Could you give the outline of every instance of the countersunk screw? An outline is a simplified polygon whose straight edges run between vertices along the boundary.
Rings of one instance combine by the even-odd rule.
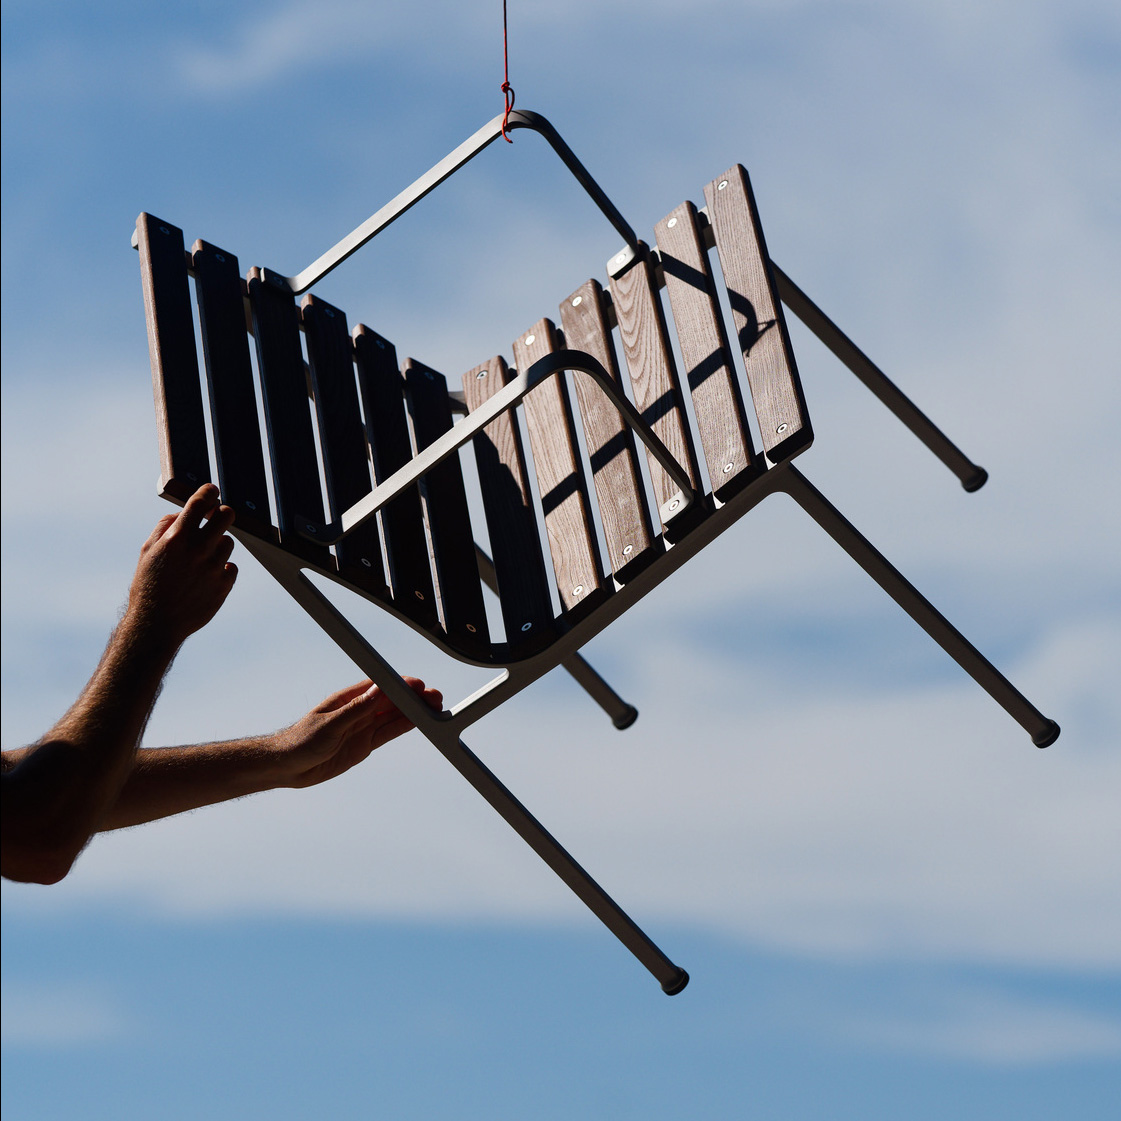
[[[477,629],[475,625],[467,623],[465,628],[471,633],[476,633]]]
[[[623,264],[627,259],[627,255],[625,252],[619,254],[616,259],[617,264]]]
[[[717,189],[721,190],[725,189],[728,185],[728,180],[723,180],[718,183]]]
[[[486,377],[488,372],[485,368],[476,375],[476,379],[480,380]]]
[[[367,557],[362,557],[361,560],[362,565],[368,568],[372,568],[372,563]]]
[[[318,532],[315,526],[311,524],[306,524],[304,529],[308,532],[314,534]]]
[[[215,260],[223,264],[226,260],[226,257],[220,253],[215,253]]]
[[[530,334],[525,337],[525,345],[530,346],[534,344],[536,340],[535,334]]]
[[[675,217],[669,219],[667,223],[667,228],[672,228],[676,226],[678,219]]]
[[[669,504],[669,509],[672,510],[676,509],[680,504],[680,500],[674,498]]]
[[[578,585],[573,588],[573,595],[581,595],[584,591],[584,585]]]
[[[257,508],[256,504],[250,500],[246,500],[245,504],[246,508],[255,511]]]
[[[577,296],[571,300],[571,306],[575,307],[579,306],[582,302],[582,296]]]
[[[426,598],[423,592],[419,590],[415,590],[414,594],[417,599],[422,601]]]
[[[167,227],[162,225],[158,227],[160,233],[167,235],[170,235],[170,229]]]
[[[779,425],[776,430],[776,433],[781,434],[785,432],[788,428],[788,424],[784,422]]]
[[[385,349],[385,342],[380,338],[376,340],[376,344],[379,349]]]
[[[629,544],[624,547],[622,551],[624,555],[628,555],[632,552],[634,547],[633,544]]]
[[[326,307],[323,309],[326,316],[330,318],[334,318],[335,314],[334,310],[328,307]]]
[[[725,465],[722,470],[724,474],[728,474],[733,470],[734,466],[734,462],[730,462]]]
[[[520,628],[522,632],[527,632],[532,629],[532,622],[526,622]]]

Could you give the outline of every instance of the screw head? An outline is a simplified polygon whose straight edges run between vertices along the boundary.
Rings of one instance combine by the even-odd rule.
[[[584,585],[578,585],[573,588],[572,595],[581,595],[584,591]]]
[[[534,344],[536,340],[535,334],[530,333],[525,338],[525,345],[530,346]]]
[[[718,183],[717,189],[721,190],[725,189],[728,185],[728,180],[723,180]]]
[[[368,568],[372,568],[372,562],[366,557],[359,558],[363,566]]]
[[[532,622],[526,622],[521,626],[520,630],[523,632],[527,632],[532,629]]]
[[[673,499],[669,504],[669,509],[672,510],[676,509],[680,504],[680,499]]]
[[[186,476],[189,480],[193,482],[197,482],[197,477],[194,473],[186,472]]]
[[[245,504],[246,508],[255,511],[257,508],[256,504],[250,500],[246,500]]]
[[[466,630],[471,633],[476,633],[477,629],[475,625],[468,623],[464,626],[466,626]]]
[[[215,253],[215,260],[221,263],[225,263],[226,259],[225,255],[221,253]]]
[[[679,220],[675,217],[669,219],[667,223],[667,228],[671,228],[675,227],[678,221]]]
[[[308,532],[314,534],[318,532],[315,526],[311,524],[306,524],[304,529]]]
[[[627,255],[625,252],[619,254],[616,259],[616,263],[620,264],[624,263],[627,259]]]
[[[424,376],[429,380],[434,380],[434,375],[432,371],[424,370]]]
[[[476,375],[476,379],[480,380],[487,377],[488,372],[485,368]]]
[[[422,601],[426,598],[423,592],[419,590],[415,590],[414,595],[417,599]]]
[[[724,474],[728,474],[733,470],[734,466],[734,462],[730,462],[725,465],[722,470]]]
[[[386,345],[384,341],[380,338],[376,340],[376,344],[378,348],[384,350]]]
[[[580,305],[583,300],[582,296],[577,296],[571,300],[571,306],[576,307]]]
[[[332,308],[326,307],[323,309],[326,316],[330,318],[335,318],[335,312]]]
[[[776,429],[776,434],[781,434],[788,430],[788,424],[784,422],[779,425]]]
[[[632,552],[634,547],[633,544],[627,544],[622,551],[624,555],[628,555]]]
[[[162,225],[158,227],[160,233],[166,235],[170,235],[170,229],[167,227]]]

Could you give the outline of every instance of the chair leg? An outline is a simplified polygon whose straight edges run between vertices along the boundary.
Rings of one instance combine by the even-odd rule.
[[[1050,746],[1058,737],[1060,730],[1058,724],[1046,717],[995,668],[796,468],[788,467],[782,487],[935,641],[1031,735],[1033,743],[1040,748]]]

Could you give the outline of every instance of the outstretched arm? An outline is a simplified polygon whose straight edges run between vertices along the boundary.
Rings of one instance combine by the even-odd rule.
[[[294,724],[271,735],[192,746],[140,750],[120,794],[100,825],[101,830],[123,828],[268,789],[283,787],[306,787],[331,779],[366,759],[373,750],[414,726],[368,679],[332,695]],[[437,710],[443,702],[440,693],[409,677],[407,683]]]
[[[233,521],[233,510],[219,504],[217,488],[208,485],[197,491],[178,514],[162,518],[145,544],[130,588],[127,608],[92,677],[74,705],[38,743],[18,751],[4,753],[2,791],[3,876],[19,880],[53,884],[63,877],[116,801],[134,765],[137,746],[167,670],[184,639],[212,619],[233,586],[237,568],[228,562],[234,542],[225,533]]]

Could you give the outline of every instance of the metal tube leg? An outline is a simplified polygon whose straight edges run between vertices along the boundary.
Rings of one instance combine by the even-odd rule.
[[[668,995],[675,995],[688,984],[688,974],[671,962],[647,936],[465,744],[459,739],[429,737],[437,748],[567,885],[654,976]]]
[[[624,701],[585,659],[579,654],[574,654],[560,663],[568,672],[603,709],[610,716],[615,727],[620,730],[628,728],[637,720],[638,710],[632,705]]]
[[[936,642],[1030,734],[1035,745],[1042,748],[1054,743],[1060,732],[1059,726],[1041,713],[840,513],[797,469],[790,467],[783,488]]]

